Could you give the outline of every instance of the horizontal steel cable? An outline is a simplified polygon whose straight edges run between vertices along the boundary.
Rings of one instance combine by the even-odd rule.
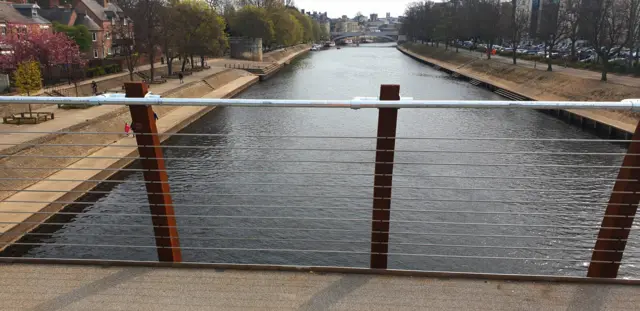
[[[355,243],[378,244],[386,244],[392,246],[417,246],[440,247],[456,248],[489,249],[524,250],[549,251],[594,252],[617,253],[640,253],[640,251],[620,250],[599,250],[588,247],[582,248],[568,248],[546,247],[507,246],[489,245],[473,245],[425,243],[397,243],[393,242],[383,243],[363,241],[357,241]],[[235,240],[264,241],[278,241],[301,242],[354,243],[354,241],[339,241],[304,239],[252,239],[250,238],[246,239],[240,238]],[[48,242],[0,242],[0,245],[32,245],[36,246],[41,245],[70,246],[66,243]],[[76,246],[91,246],[95,245],[100,248],[101,244],[80,244],[72,243]],[[173,248],[171,247],[159,247],[155,245],[144,245],[145,248]],[[136,247],[139,245],[109,245],[115,247]],[[233,240],[231,239],[217,238],[213,240]],[[174,247],[175,248],[182,248],[189,249],[189,246]],[[181,236],[180,238],[186,240],[190,240]]]
[[[171,149],[193,149],[216,150],[262,150],[285,151],[317,151],[376,152],[414,153],[443,153],[482,154],[498,154],[521,155],[582,155],[613,156],[636,155],[640,156],[640,154],[628,154],[624,152],[611,153],[595,152],[565,152],[543,151],[495,151],[473,150],[409,150],[397,149],[393,150],[363,149],[347,149],[325,148],[285,148],[263,147],[222,147],[194,145],[161,145],[160,148]],[[46,144],[36,143],[24,144],[23,142],[22,146],[53,147],[104,147],[127,148],[155,148],[158,146],[152,145],[131,145],[109,144]],[[0,143],[0,146],[5,145],[16,145],[9,143]],[[224,161],[234,161],[228,159]]]
[[[304,249],[277,249],[255,248],[235,248],[213,247],[192,247],[188,246],[172,247],[164,247],[140,245],[118,245],[102,244],[98,245],[66,243],[62,244],[36,243],[21,243],[17,245],[23,245],[40,246],[44,245],[61,246],[96,247],[113,248],[150,248],[155,249],[159,248],[166,249],[199,250],[234,251],[276,252],[328,253],[341,254],[383,255],[398,256],[438,257],[451,258],[485,259],[498,260],[520,260],[543,261],[572,262],[583,262],[588,261],[592,263],[613,263],[613,261],[602,261],[592,260],[540,258],[532,257],[512,257],[490,256],[457,255],[439,254],[396,253],[394,252],[380,253],[365,251],[326,250]]]
[[[590,242],[597,241],[627,241],[627,239],[599,238],[595,235],[582,237],[574,236],[547,236],[505,235],[477,234],[453,233],[414,232],[396,232],[374,231],[378,233],[387,233],[391,235],[410,235],[431,236],[454,237],[466,237],[470,238],[474,237],[504,239],[523,239],[546,240],[559,240],[586,241]],[[132,235],[128,234],[124,235],[102,234],[82,234],[69,232],[65,232],[63,236],[86,236],[109,237],[142,238],[169,238],[171,237],[141,235]],[[243,240],[248,238],[223,238],[213,237],[191,236],[180,233],[179,238],[202,240],[215,240],[220,239]],[[0,235],[15,236],[31,235],[42,236],[51,236],[56,235],[53,233],[43,233],[29,232],[25,233],[15,232],[0,232]],[[365,230],[352,230],[356,232],[370,233],[369,229]],[[384,243],[380,242],[375,242],[378,244],[396,244],[393,242]],[[356,241],[356,243],[363,242],[370,243],[369,240]]]
[[[235,218],[258,219],[279,219],[308,220],[303,217],[271,216],[266,217],[258,216],[227,215],[181,214],[169,215],[145,213],[103,213],[99,212],[95,213],[89,212],[46,212],[38,211],[34,212],[28,211],[0,211],[0,214],[32,214],[55,215],[76,215],[99,216],[148,217],[168,216],[179,218]],[[374,211],[407,212],[441,213],[458,214],[513,215],[544,216],[577,216],[580,214],[572,213],[557,213],[553,212],[545,213],[541,212],[491,211],[473,211],[465,210],[461,211],[449,210],[421,210],[396,208],[390,209],[362,208],[338,207],[331,207],[327,208],[319,207],[307,207],[306,209],[311,209],[315,210],[324,209],[332,209],[345,211],[354,210]],[[628,216],[620,215],[605,215],[589,213],[589,216],[620,218],[625,218]],[[288,208],[285,206],[271,206],[274,208]],[[327,219],[330,220],[343,220],[341,219]],[[117,202],[111,205],[118,205]],[[397,221],[392,219],[391,222]]]
[[[295,198],[313,198],[346,199],[372,199],[385,200],[408,201],[419,201],[425,203],[449,202],[450,203],[477,203],[510,204],[529,204],[552,205],[582,205],[597,206],[601,205],[622,206],[637,206],[639,203],[620,203],[598,202],[590,202],[570,201],[566,202],[550,201],[526,201],[504,200],[473,200],[451,199],[431,199],[409,198],[399,198],[395,197],[391,198],[367,196],[336,196],[314,195],[288,195],[266,194],[233,194],[225,193],[223,194],[209,194],[213,197],[217,196],[234,197],[240,196],[243,197],[256,197]],[[48,203],[71,204],[95,204],[95,202],[46,201],[30,200],[1,200],[0,203]],[[162,206],[162,204],[153,204],[153,206]],[[175,204],[170,204],[176,206]]]
[[[361,185],[335,184],[315,184],[293,183],[271,183],[249,182],[223,182],[175,181],[163,182],[130,180],[122,182],[149,184],[166,183],[173,185],[195,185],[199,184],[208,185],[253,186],[280,186],[317,187],[363,188],[404,189],[426,190],[469,191],[484,191],[507,192],[535,192],[558,193],[582,193],[586,194],[593,193],[604,193],[608,194],[615,193],[626,193],[631,194],[640,193],[635,191],[592,190],[572,189],[544,189],[534,188],[530,189],[522,188],[475,188],[453,187],[432,187],[410,186],[399,186]],[[0,189],[0,191],[29,192],[53,192],[76,193],[96,193],[107,194],[112,191],[79,191],[55,189],[48,190],[30,189]],[[206,193],[198,192],[179,192],[165,194],[179,194],[210,195]],[[162,194],[160,193],[138,192],[126,191],[120,191],[117,193],[148,194]],[[74,180],[77,182],[91,181],[93,180]]]
[[[119,203],[107,203],[99,202],[100,205],[125,206],[166,206],[168,205],[176,207],[245,207],[256,206],[254,205],[221,205],[199,204],[184,204],[180,203],[164,204],[151,204],[146,202],[142,203],[129,203],[125,202]],[[1,200],[0,203],[18,203],[41,204],[66,204],[89,205],[99,204],[97,202],[69,201],[53,201],[31,200]],[[425,203],[446,202],[469,203],[492,203],[515,204],[520,204],[524,205],[529,204],[549,204],[545,202],[509,201],[493,201],[481,200],[477,201],[447,200],[420,200]],[[581,202],[556,202],[552,205],[578,205],[582,204],[589,205],[607,205],[625,207],[635,207],[639,204],[615,203],[611,203],[603,202],[599,203]],[[601,210],[594,207],[594,209],[584,209],[587,210]],[[367,199],[375,199],[372,197],[367,197]]]
[[[236,137],[259,138],[288,138],[323,139],[366,139],[370,140],[381,139],[416,140],[434,140],[467,141],[498,141],[549,142],[593,142],[616,143],[622,142],[627,143],[640,141],[617,139],[602,139],[598,138],[594,139],[566,138],[528,138],[506,137],[417,137],[399,136],[395,137],[357,136],[335,136],[301,135],[255,135],[237,134],[215,133],[188,133],[174,132],[152,133],[144,133],[140,132],[135,135],[152,136],[163,136],[167,135],[176,136],[205,137]],[[124,135],[124,132],[88,132],[60,131],[0,131],[0,134],[54,134],[77,135]]]
[[[254,174],[295,175],[323,175],[346,176],[390,176],[407,177],[430,178],[474,179],[493,179],[516,180],[547,180],[570,181],[637,181],[634,179],[624,179],[600,177],[572,177],[518,176],[497,176],[493,175],[473,176],[445,175],[432,175],[410,174],[397,173],[391,174],[380,174],[360,172],[354,173],[328,172],[288,172],[266,171],[218,171],[202,169],[153,169],[149,170],[145,169],[131,169],[125,168],[119,169],[115,168],[83,168],[61,167],[42,168],[38,167],[34,168],[3,167],[7,169],[24,170],[34,169],[35,170],[66,170],[89,171],[113,171],[136,172],[156,171],[175,172],[209,172],[241,174]],[[109,180],[99,181],[95,182],[109,182]],[[117,181],[118,182],[130,182],[125,180]],[[47,178],[37,179],[38,180],[47,180]]]
[[[540,164],[518,163],[466,163],[462,162],[458,163],[452,162],[386,162],[364,161],[331,161],[327,163],[350,164],[382,164],[405,165],[445,166],[487,167],[533,167],[556,168],[596,169],[618,169],[623,168],[640,169],[640,167],[632,166],[606,165],[583,165],[561,164]],[[160,158],[148,157],[128,157],[106,156],[64,156],[42,155],[0,155],[0,157],[33,158],[46,158],[69,159],[115,159],[120,160],[124,159],[133,160],[185,160],[193,160],[215,162],[215,159],[199,158],[180,158],[164,157]],[[264,160],[264,162],[277,162],[279,161]],[[303,163],[305,161],[293,161]]]
[[[629,230],[634,229],[631,227],[603,227],[599,225],[587,226],[589,225],[554,225],[532,224],[517,224],[495,223],[476,223],[454,222],[437,222],[405,220],[393,220],[389,221],[383,220],[359,219],[341,219],[347,221],[385,222],[402,223],[409,223],[435,225],[456,225],[473,226],[506,227],[546,228],[563,228],[586,229],[601,229],[624,230]],[[153,226],[159,228],[179,228],[202,229],[229,229],[260,230],[285,230],[314,231],[352,231],[351,229],[307,228],[267,228],[245,227],[226,227],[204,226],[177,225],[175,226]],[[149,228],[150,225],[116,224],[98,223],[81,224],[77,223],[59,223],[16,221],[0,221],[0,224],[31,224],[45,226],[87,226],[128,227]],[[299,217],[294,219],[303,220],[325,220],[333,218],[303,218]]]

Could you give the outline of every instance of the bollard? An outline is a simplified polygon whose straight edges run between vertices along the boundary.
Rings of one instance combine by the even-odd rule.
[[[623,161],[601,224],[597,240],[595,244],[587,275],[588,277],[611,278],[616,278],[633,222],[637,209],[637,205],[640,201],[640,122],[636,128]]]
[[[166,168],[160,143],[153,111],[151,105],[134,105],[129,106],[132,118],[132,127],[134,131],[142,166],[145,171],[143,172],[154,232],[156,243],[158,258],[160,262],[178,262],[182,261],[178,234]],[[148,89],[146,84],[142,82],[125,83],[126,97],[144,97],[147,93]]]
[[[394,155],[398,108],[379,108],[376,149],[374,186],[373,197],[371,248],[370,268],[375,269],[387,269],[389,232],[390,226],[390,216]],[[401,86],[397,85],[382,85],[380,91],[380,100],[399,100],[400,96],[399,91]]]

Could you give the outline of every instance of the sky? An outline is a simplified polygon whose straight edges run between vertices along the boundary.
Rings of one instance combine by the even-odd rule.
[[[411,1],[405,0],[294,0],[296,7],[308,11],[328,12],[328,16],[331,18],[337,18],[346,15],[353,18],[359,10],[363,15],[368,16],[372,13],[378,13],[379,17],[384,17],[388,11],[394,18],[403,14],[405,9],[409,3],[415,2],[415,0]]]

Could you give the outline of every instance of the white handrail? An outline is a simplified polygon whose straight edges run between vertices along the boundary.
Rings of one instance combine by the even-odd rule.
[[[289,107],[302,108],[306,107],[321,108],[347,108],[351,109],[370,108],[511,108],[538,109],[606,109],[640,111],[640,99],[627,99],[619,102],[615,101],[600,102],[578,101],[513,101],[503,100],[499,101],[483,100],[416,100],[404,98],[397,101],[383,101],[362,97],[349,100],[298,100],[276,99],[224,99],[202,98],[149,98],[101,97],[97,96],[87,97],[46,97],[40,96],[36,97],[22,96],[0,96],[0,104],[76,104],[99,105],[147,105],[170,106],[213,106],[236,107]]]

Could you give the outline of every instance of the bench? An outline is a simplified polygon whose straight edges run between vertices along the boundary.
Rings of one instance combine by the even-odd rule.
[[[32,113],[26,112],[15,114],[7,117],[3,117],[3,122],[6,124],[14,124],[18,125],[25,124],[35,124],[46,121],[54,119],[54,113],[48,112],[36,112]]]

